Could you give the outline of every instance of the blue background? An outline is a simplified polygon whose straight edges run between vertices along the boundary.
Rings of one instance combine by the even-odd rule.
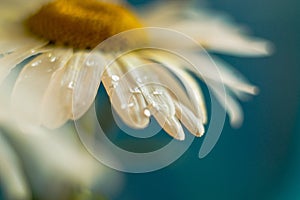
[[[227,122],[222,135],[216,146],[210,154],[202,160],[198,159],[198,152],[203,139],[197,139],[186,153],[176,162],[164,169],[155,172],[144,174],[125,174],[125,186],[115,199],[120,200],[184,199],[193,200],[203,199],[213,200],[228,199],[232,200],[249,199],[294,200],[300,199],[300,109],[299,105],[300,95],[300,68],[298,59],[300,55],[300,17],[299,13],[300,3],[295,0],[278,1],[270,0],[254,0],[250,1],[230,0],[212,0],[207,2],[210,8],[226,12],[232,16],[237,22],[248,26],[252,31],[254,35],[268,39],[274,43],[276,50],[272,56],[264,58],[242,58],[220,55],[223,59],[235,66],[252,82],[260,87],[261,92],[252,101],[243,103],[245,114],[245,121],[242,127],[238,129],[232,129]],[[140,5],[147,1],[130,0],[133,4]]]

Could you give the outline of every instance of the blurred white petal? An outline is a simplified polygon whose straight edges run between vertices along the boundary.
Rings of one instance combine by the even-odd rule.
[[[24,173],[20,164],[20,162],[15,152],[10,146],[4,137],[1,131],[0,132],[0,178],[1,182],[5,189],[6,195],[11,199],[21,200],[30,199],[31,195],[31,193],[26,180]]]
[[[273,47],[269,41],[258,38],[249,36],[243,27],[236,24],[226,15],[221,14],[209,10],[189,8],[182,9],[182,4],[177,2],[178,3],[161,3],[152,5],[143,11],[145,23],[150,26],[171,28],[186,34],[200,43],[204,48],[215,51],[228,54],[228,53],[240,56],[264,56],[271,53]]]
[[[69,60],[72,54],[72,50],[56,49],[52,51],[38,56],[25,66],[19,76],[16,82],[14,90],[12,96],[12,105],[14,114],[19,122],[20,123],[30,125],[41,125],[41,108],[43,99],[45,96],[45,92],[49,85],[51,79],[57,71],[62,69],[66,64]]]
[[[20,63],[26,59],[30,57],[39,53],[39,48],[45,45],[46,44],[39,42],[40,43],[36,43],[36,41],[33,41],[27,40],[25,45],[17,49],[12,53],[7,55],[4,55],[4,57],[0,58],[0,85],[6,77],[7,77],[11,70],[17,66]]]

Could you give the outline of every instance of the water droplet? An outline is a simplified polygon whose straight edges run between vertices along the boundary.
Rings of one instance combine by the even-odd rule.
[[[115,75],[113,75],[112,74],[111,79],[116,82],[120,80],[119,76]]]
[[[162,95],[164,93],[160,90],[155,90],[153,93],[153,95]]]
[[[35,67],[42,63],[42,61],[40,60],[37,61],[31,64],[32,67]]]
[[[151,114],[150,110],[146,108],[145,110],[144,108],[144,112],[143,112],[146,117],[150,117],[151,115]]]
[[[129,108],[134,106],[134,103],[130,103],[127,105]]]
[[[113,82],[109,87],[109,88],[114,89],[118,87],[118,83],[117,82]]]
[[[133,94],[140,94],[141,92],[139,88],[135,87],[136,88],[130,88],[130,92]]]
[[[161,111],[162,110],[162,106],[158,103],[154,101],[150,103],[151,107],[155,109],[157,111]]]
[[[139,83],[143,83],[143,82],[142,78],[138,78],[135,80]]]
[[[76,82],[72,81],[68,84],[68,88],[70,89],[74,89],[75,87],[75,83]]]
[[[86,65],[89,67],[91,67],[95,65],[95,61],[90,59],[86,61]]]
[[[50,60],[50,62],[54,62],[58,59],[55,57],[51,57]]]

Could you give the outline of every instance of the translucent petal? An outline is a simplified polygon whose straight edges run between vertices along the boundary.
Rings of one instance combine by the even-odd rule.
[[[7,77],[11,70],[17,66],[17,64],[18,64],[25,60],[25,59],[37,54],[41,51],[37,50],[47,44],[45,43],[37,43],[28,41],[28,43],[20,48],[16,50],[12,53],[4,56],[5,57],[0,58],[0,85],[6,77]]]
[[[174,116],[166,116],[161,112],[155,112],[155,114],[153,114],[155,118],[158,122],[169,135],[178,140],[182,141],[186,138],[185,137],[184,131],[181,124],[178,119]]]
[[[44,129],[40,127],[36,127],[21,131],[12,126],[10,130],[10,136],[15,144],[18,145],[19,152],[24,160],[24,162],[30,166],[34,166],[30,169],[39,169],[38,171],[30,170],[27,172],[32,176],[40,176],[49,180],[61,180],[80,185],[86,187],[90,187],[93,182],[99,178],[104,178],[105,172],[101,165],[82,149],[78,145],[73,138],[74,134],[74,130],[69,126],[64,127],[64,128],[53,131],[49,131],[49,129]],[[34,184],[39,183],[32,180]]]
[[[242,123],[243,119],[243,113],[239,104],[227,92],[226,100],[226,104],[225,102],[223,93],[220,89],[216,84],[220,81],[226,85],[231,89],[235,88],[234,89],[245,92],[253,92],[256,87],[249,85],[242,80],[244,79],[233,78],[234,76],[230,71],[222,70],[220,66],[219,70],[221,77],[216,74],[217,70],[213,70],[215,67],[211,61],[201,55],[193,54],[189,54],[190,58],[194,58],[192,60],[198,63],[191,63],[200,67],[200,72],[190,65],[184,64],[179,65],[175,65],[183,69],[187,69],[193,72],[201,78],[205,77],[206,79],[205,81],[208,87],[212,89],[212,91],[217,97],[222,105],[228,112],[231,122],[232,126],[238,126]],[[167,66],[168,63],[172,63],[172,59],[173,60],[177,58],[171,59],[173,58],[165,56],[164,52],[160,57],[158,53],[153,52],[152,56],[155,60],[164,64]]]
[[[150,52],[146,52],[146,58],[154,60],[162,64],[175,74],[180,80],[184,86],[187,92],[194,109],[195,109],[196,115],[198,118],[202,119],[204,124],[207,122],[207,114],[204,97],[201,88],[193,78],[184,70],[182,70],[182,63],[180,63],[176,57],[161,52],[161,54],[156,52],[151,53],[151,50]]]
[[[36,11],[39,7],[45,3],[49,2],[51,0],[32,0],[25,3],[27,4],[24,4],[24,2],[20,0],[1,0],[1,5],[0,10],[1,16],[3,15],[5,20],[9,19],[13,19],[18,20],[28,16],[29,15]]]
[[[200,137],[204,134],[205,130],[203,125],[202,120],[195,116],[195,114],[188,108],[182,104],[178,102],[175,102],[176,110],[176,115],[177,117],[191,133],[198,137]]]
[[[237,94],[239,95],[241,93],[246,93],[254,95],[258,93],[259,89],[255,86],[250,83],[241,73],[228,64],[219,59],[215,57],[212,57],[213,60],[218,67],[218,69],[224,81],[231,91],[232,90]]]
[[[78,79],[79,74],[81,71],[82,64],[86,57],[85,53],[75,53],[66,65],[62,69],[58,69],[53,75],[43,98],[42,109],[42,118],[43,124],[47,127],[51,128],[55,128],[59,127],[65,123],[69,119],[73,118],[72,109],[72,105],[73,91]]]
[[[186,34],[193,38],[206,48],[215,51],[242,56],[262,56],[270,54],[273,48],[270,42],[262,39],[249,36],[243,27],[235,23],[226,15],[215,12],[205,9],[194,9],[191,7],[183,9],[182,6],[182,2],[178,3],[160,3],[156,5],[155,4],[146,9],[141,13],[144,17],[145,22],[150,26],[163,27],[170,28]]]
[[[220,88],[215,85],[216,84],[212,82],[207,85],[213,90],[211,90],[217,98],[222,106],[225,108],[229,116],[230,120],[230,124],[234,127],[240,127],[243,122],[243,113],[242,109],[240,105],[233,97],[229,95],[229,93],[226,94],[226,99],[224,99],[224,97],[223,93],[220,89]]]
[[[270,54],[273,48],[271,44],[267,41],[259,38],[250,37],[243,33],[234,31],[225,25],[220,23],[216,23],[212,21],[204,23],[200,23],[196,21],[185,21],[172,27],[170,27],[178,31],[182,32],[190,36],[198,41],[204,48],[220,52],[227,54],[233,54],[239,56],[264,56]]]
[[[145,115],[146,103],[140,89],[138,89],[138,86],[135,81],[132,81],[133,79],[130,72],[126,74],[122,69],[121,63],[116,62],[111,65],[107,67],[102,79],[102,81],[106,89],[106,90],[110,97],[111,103],[114,108],[124,122],[128,125],[133,128],[145,128],[149,123],[149,116]]]
[[[249,83],[242,75],[227,64],[219,60],[214,58],[213,60],[205,54],[201,53],[198,54],[194,52],[185,52],[189,59],[191,59],[192,64],[198,67],[197,69],[188,63],[184,62],[173,64],[175,59],[179,59],[175,57],[162,51],[152,52],[147,52],[148,55],[157,61],[162,63],[168,66],[175,66],[192,72],[200,78],[206,80],[211,80],[216,82],[220,82],[224,84],[232,90],[234,90],[251,94],[256,94],[258,89],[254,86]]]
[[[99,85],[100,87],[101,78],[105,69],[106,62],[103,56],[100,52],[93,52],[86,55],[86,59],[82,62],[79,62],[74,65],[74,68],[80,68],[80,72],[77,79],[74,89],[73,96],[73,118],[76,119],[80,118],[84,113],[86,113],[94,101],[98,91]]]
[[[13,43],[12,42],[8,42],[0,41],[0,55],[1,55],[13,52],[14,51],[21,45]]]
[[[64,67],[70,58],[72,54],[72,49],[61,49],[53,49],[51,52],[42,54],[34,59],[24,67],[19,76],[17,80],[13,91],[12,98],[12,106],[15,116],[21,124],[36,125],[40,125],[41,121],[41,114],[42,102],[46,91],[52,78],[56,72]]]
[[[132,55],[127,55],[121,59],[124,65],[124,66],[131,67],[132,70],[129,72],[132,78],[138,83],[138,87],[142,93],[146,101],[151,114],[155,117],[159,124],[163,127],[165,131],[173,137],[179,140],[185,140],[184,132],[181,125],[176,116],[176,112],[174,103],[172,97],[167,89],[162,85],[164,85],[162,80],[164,76],[159,75],[152,70],[151,66],[149,66],[149,62],[141,59],[136,56]]]

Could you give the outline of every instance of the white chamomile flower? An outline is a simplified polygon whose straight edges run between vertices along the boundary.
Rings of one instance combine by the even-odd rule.
[[[147,126],[152,114],[168,134],[182,141],[185,137],[181,123],[188,128],[190,132],[197,136],[203,135],[207,117],[205,103],[201,89],[197,82],[187,70],[184,64],[162,51],[149,49],[142,52],[134,52],[122,57],[104,72],[103,77],[98,77],[91,66],[98,63],[87,63],[86,59],[91,50],[106,39],[123,31],[150,26],[166,27],[180,31],[192,37],[205,47],[223,52],[235,53],[241,55],[267,55],[269,50],[267,42],[246,36],[243,31],[233,25],[223,21],[221,17],[215,17],[204,12],[183,12],[176,6],[167,9],[170,5],[159,4],[148,12],[142,12],[138,17],[122,4],[115,4],[108,1],[90,0],[83,1],[79,0],[30,1],[23,6],[24,2],[16,0],[1,2],[1,13],[7,16],[0,19],[0,53],[4,56],[0,57],[0,82],[3,82],[17,65],[28,58],[32,59],[22,69],[15,83],[11,98],[13,110],[16,116],[23,119],[28,124],[42,125],[51,128],[61,127],[67,120],[79,118],[88,110],[95,98],[101,81],[111,98],[112,104],[116,111],[127,125],[134,128],[143,128]],[[242,112],[239,105],[232,94],[242,98],[244,93],[253,94],[257,93],[257,88],[249,83],[239,74],[224,66],[221,62],[217,62],[223,82],[227,90],[231,92],[227,96],[227,103],[223,105],[228,112],[233,125],[238,125],[242,120]],[[193,53],[201,63],[202,77],[211,81],[206,84],[213,90],[215,95],[220,98],[220,91],[214,85],[214,81],[219,81],[218,76],[210,71],[212,63],[206,57]],[[132,85],[140,85],[146,81],[143,76],[158,84],[165,82],[175,91],[180,94],[180,100],[174,98],[173,94],[164,88],[153,85],[136,90]],[[154,62],[156,67],[140,71],[132,70],[146,62]],[[113,81],[117,82],[125,74],[129,75],[128,82],[120,81],[118,88],[111,87]],[[104,51],[99,53],[99,58],[114,56],[115,52]],[[93,88],[79,90],[74,100],[74,87],[79,85],[83,88]],[[187,51],[191,51],[190,46],[183,46]],[[71,112],[75,106],[76,113]],[[170,43],[175,42],[170,37]],[[83,76],[87,78],[78,79]]]

